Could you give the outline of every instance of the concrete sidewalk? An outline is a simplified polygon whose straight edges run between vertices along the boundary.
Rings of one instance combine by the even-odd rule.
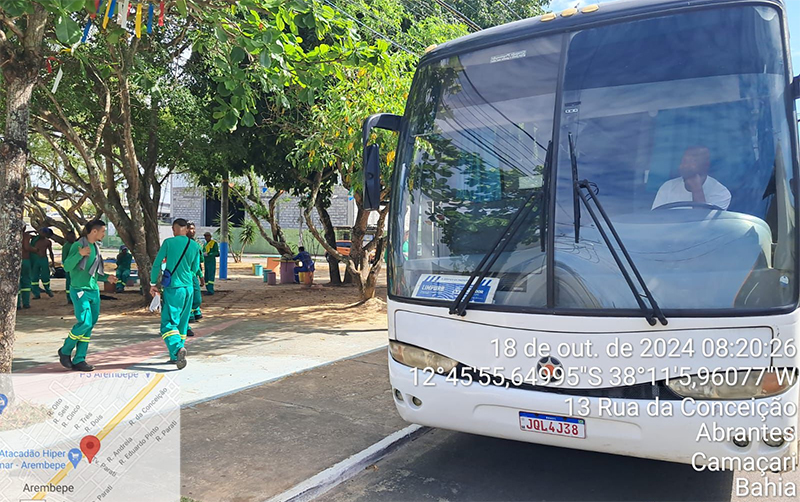
[[[262,502],[283,492],[374,444],[408,425],[396,412],[389,384],[386,349],[380,349],[363,356],[338,362],[185,409],[182,413],[182,495],[201,502]]]

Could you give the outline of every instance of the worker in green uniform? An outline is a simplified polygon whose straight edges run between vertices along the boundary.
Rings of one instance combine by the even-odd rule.
[[[126,246],[122,245],[116,259],[117,268],[116,273],[117,282],[114,290],[118,293],[124,292],[125,286],[130,277],[131,273],[132,255],[128,252],[128,248]]]
[[[69,333],[62,347],[58,350],[59,362],[66,368],[78,371],[93,371],[94,367],[85,361],[93,329],[99,317],[100,307],[100,295],[98,280],[115,284],[116,277],[105,274],[99,243],[105,235],[105,223],[100,220],[92,220],[86,225],[80,239],[70,247],[69,253],[63,265],[65,270],[71,274],[70,294],[72,298],[75,316],[77,321]],[[71,357],[74,349],[75,355]]]
[[[31,246],[36,250],[31,255],[31,287],[34,300],[40,298],[40,292],[39,283],[41,280],[42,288],[49,297],[54,296],[50,288],[50,267],[55,265],[51,238],[54,232],[49,228],[45,227],[39,230],[38,234],[31,239]],[[50,256],[50,261],[48,262],[47,255],[48,251]]]
[[[61,261],[63,267],[70,250],[76,239],[75,235],[73,231],[67,231],[64,235],[65,242],[62,246]],[[67,300],[67,304],[71,305],[72,302],[70,294],[71,278],[70,274],[65,270],[65,278],[66,284],[65,291]]]
[[[203,316],[201,311],[202,299],[201,289],[204,284],[204,276],[203,278],[202,268],[197,275],[193,277],[193,293],[192,304],[189,321],[191,323],[201,320]],[[195,223],[190,221],[188,225],[187,237],[191,239],[194,245],[196,245],[198,249],[198,255],[202,254],[202,249],[199,243],[195,240],[196,234],[196,228]],[[187,334],[189,337],[194,336],[193,330],[189,327]]]
[[[163,302],[161,314],[161,334],[169,351],[171,363],[175,363],[178,369],[183,369],[187,363],[184,345],[188,329],[188,322],[191,309],[193,292],[193,279],[200,271],[200,246],[192,246],[192,240],[187,237],[188,224],[185,219],[180,218],[175,220],[172,227],[174,236],[164,241],[156,257],[151,274],[151,295],[160,294],[156,284],[161,273],[161,284],[163,291]]]
[[[205,272],[205,280],[207,292],[210,296],[214,294],[214,284],[216,273],[216,258],[220,256],[219,247],[216,241],[214,241],[210,232],[206,232],[204,235],[206,242],[203,252]]]
[[[30,260],[31,252],[36,250],[30,245],[31,235],[36,233],[32,231],[27,231],[23,234],[22,249],[22,255],[18,295],[17,309],[26,309],[30,308],[31,290],[31,269]]]

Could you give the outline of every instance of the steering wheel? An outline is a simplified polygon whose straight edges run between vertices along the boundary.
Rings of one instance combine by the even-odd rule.
[[[664,204],[653,209],[656,210],[671,209],[683,207],[687,207],[691,208],[700,209],[716,210],[723,211],[721,207],[713,204],[701,202],[687,201],[679,201],[675,202]]]

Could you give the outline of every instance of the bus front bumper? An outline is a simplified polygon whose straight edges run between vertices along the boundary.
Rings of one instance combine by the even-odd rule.
[[[798,399],[798,383],[779,396],[748,401],[756,411],[725,416],[709,416],[704,407],[711,403],[741,405],[742,401],[698,401],[694,406],[691,402],[639,400],[586,397],[480,385],[477,381],[468,386],[452,383],[443,376],[419,372],[396,361],[389,355],[389,369],[395,404],[403,420],[421,425],[532,443],[660,460],[692,464],[699,470],[719,460],[742,459],[781,459],[781,465],[796,463],[798,414],[762,417],[758,411],[767,409],[776,402],[796,411]],[[569,417],[571,399],[575,411],[588,401],[589,414],[585,417],[585,438],[566,437],[524,430],[520,426],[520,411]],[[722,432],[736,427],[759,428],[763,426],[794,430],[795,438],[777,447],[769,446],[759,439],[743,447],[735,445],[730,438],[717,439]],[[712,440],[703,438],[707,430]]]

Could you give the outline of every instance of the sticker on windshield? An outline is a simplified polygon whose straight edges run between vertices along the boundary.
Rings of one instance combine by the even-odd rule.
[[[500,55],[492,56],[490,59],[490,63],[494,63],[506,61],[519,58],[526,57],[526,50],[521,50],[523,51],[518,51],[504,54]]]
[[[445,300],[455,300],[470,277],[466,276],[429,274],[423,274],[418,280],[413,295],[414,298]],[[486,304],[493,303],[495,293],[499,284],[499,278],[484,278],[480,285],[470,300],[471,303],[482,303]]]

